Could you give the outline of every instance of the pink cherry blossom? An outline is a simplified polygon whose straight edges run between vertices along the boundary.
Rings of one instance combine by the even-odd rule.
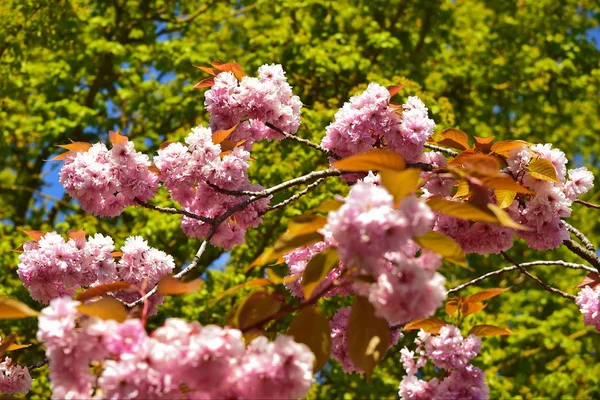
[[[576,303],[579,307],[581,312],[584,316],[584,321],[585,325],[593,326],[600,333],[600,286],[598,286],[594,289],[586,285],[579,293],[576,298]]]
[[[27,368],[14,363],[11,358],[7,357],[0,363],[0,393],[3,394],[8,395],[20,393],[28,393],[31,387],[32,379]]]

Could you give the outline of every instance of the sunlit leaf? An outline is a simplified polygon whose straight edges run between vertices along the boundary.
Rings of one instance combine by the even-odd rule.
[[[516,197],[517,193],[513,191],[507,190],[494,190],[498,207],[502,209],[509,207],[513,202]]]
[[[531,176],[537,179],[541,180],[554,182],[558,182],[557,174],[556,169],[553,163],[545,158],[539,158],[530,162],[526,169]]]
[[[79,294],[76,298],[79,301],[85,301],[97,297],[102,296],[110,292],[114,292],[126,290],[135,286],[127,282],[120,281],[116,282],[107,283],[92,287]]]
[[[464,197],[469,195],[470,191],[470,189],[469,184],[467,180],[461,180],[457,186],[457,190],[454,196],[452,197],[457,198]]]
[[[219,130],[215,131],[212,135],[212,140],[214,144],[219,144],[229,137],[230,134],[236,129],[238,125],[237,124],[232,127],[232,128],[225,130]]]
[[[399,155],[389,150],[379,149],[373,149],[373,150],[360,154],[356,155],[334,162],[332,166],[338,170],[359,172],[373,170],[381,170],[385,169],[396,170],[404,170],[406,166],[404,159]]]
[[[21,231],[27,235],[35,241],[38,241],[47,233],[45,232],[33,230],[25,230],[21,229]]]
[[[306,344],[315,356],[315,360],[313,372],[321,370],[331,356],[331,330],[328,319],[321,310],[314,306],[312,307],[306,307],[300,311],[296,315],[292,320],[288,329],[287,334],[293,337],[296,342]]]
[[[440,197],[433,197],[428,199],[427,203],[432,210],[458,218],[470,220],[494,223],[498,223],[498,219],[491,213],[489,213],[478,208],[471,204],[462,202],[446,200]]]
[[[464,302],[475,303],[480,302],[494,297],[499,295],[511,289],[510,287],[508,288],[493,288],[484,290],[467,297]]]
[[[127,311],[123,305],[119,301],[112,297],[102,297],[100,300],[86,304],[82,304],[77,307],[78,311],[86,315],[95,316],[104,320],[116,320],[117,322],[121,322],[125,321],[128,315]]]
[[[477,336],[490,336],[509,335],[514,333],[508,329],[486,324],[482,324],[478,325],[472,327],[468,333],[469,334],[473,334]]]
[[[525,230],[529,231],[533,229],[525,226],[518,223],[511,218],[508,213],[496,205],[494,204],[488,204],[488,208],[492,211],[497,218],[500,224],[507,227],[519,230]]]
[[[529,143],[521,140],[507,140],[494,143],[491,148],[491,151],[495,153],[503,156],[508,157],[511,150],[521,147],[530,145]]]
[[[78,239],[83,239],[85,240],[86,233],[83,228],[78,230],[74,231],[73,230],[69,230],[67,234],[69,239],[77,240]]]
[[[390,99],[392,97],[405,87],[405,85],[391,85],[393,86],[388,86],[387,89],[390,95]]]
[[[212,87],[212,86],[214,83],[214,78],[210,77],[212,78],[207,78],[202,80],[193,86],[193,88],[197,88]]]
[[[473,314],[482,310],[487,306],[487,304],[471,303],[463,303],[461,306],[461,313],[463,316],[467,316]]]
[[[51,159],[52,161],[65,159],[69,154],[76,152],[86,152],[92,147],[92,143],[80,142],[73,142],[66,145],[58,145],[58,147],[64,148],[70,150],[57,156]]]
[[[425,235],[414,238],[414,241],[423,248],[430,250],[453,262],[461,264],[465,264],[466,260],[465,254],[459,244],[453,239],[441,233],[433,231],[429,231]]]
[[[404,330],[408,331],[413,330],[421,329],[427,332],[435,334],[439,333],[441,328],[447,325],[448,323],[436,317],[430,317],[428,318],[417,319],[408,323],[404,326]]]
[[[474,138],[477,144],[490,144],[495,138],[495,136],[491,136],[487,138],[484,138],[476,136]]]
[[[439,145],[446,146],[461,150],[466,150],[470,148],[468,141],[468,137],[466,133],[461,130],[453,128],[444,129],[440,134],[444,139],[438,142]]]
[[[513,179],[509,177],[485,177],[481,179],[484,185],[485,186],[493,189],[500,190],[507,190],[512,191],[517,193],[530,194],[535,194],[535,192],[525,187],[518,182]]]
[[[12,351],[19,350],[25,348],[27,348],[31,346],[31,344],[24,344],[26,345],[18,344],[14,344],[14,343],[9,345],[6,351]]]
[[[116,131],[114,131],[109,132],[109,139],[112,145],[123,144],[128,142],[128,137],[120,134],[120,132]]]
[[[302,276],[302,290],[305,299],[310,299],[314,291],[327,276],[330,271],[339,264],[339,257],[335,248],[330,248],[314,256],[307,264]]]
[[[13,343],[16,337],[15,333],[11,333],[5,338],[0,342],[0,360],[2,357]]]
[[[250,287],[263,286],[268,286],[274,284],[270,280],[261,278],[262,279],[257,279],[253,280],[237,285],[231,287],[221,293],[213,300],[212,305],[216,304],[223,298],[232,294],[241,289]]]
[[[448,300],[445,305],[445,309],[448,315],[451,316],[457,311],[459,304],[460,303],[456,300]]]
[[[29,307],[25,304],[15,299],[8,297],[4,296],[0,296],[0,320],[7,319],[17,319],[31,317],[35,317],[40,314]]]
[[[182,282],[178,279],[172,276],[167,275],[159,280],[157,290],[159,295],[177,295],[190,293],[199,290],[203,283],[202,279],[197,279],[190,281],[186,282]]]
[[[374,369],[383,358],[389,346],[389,326],[386,320],[375,315],[375,311],[368,299],[360,296],[355,296],[352,306],[347,329],[348,350],[351,359],[357,367],[361,368],[365,373],[368,380],[370,378]]]
[[[394,198],[395,203],[397,204],[405,197],[411,193],[415,192],[418,188],[420,183],[420,177],[421,171],[418,169],[411,168],[400,171],[391,170],[385,169],[380,171],[380,175],[382,184],[385,188]]]
[[[281,308],[281,304],[279,300],[273,296],[263,291],[256,291],[241,300],[235,314],[234,321],[235,326],[241,330],[249,328],[257,324],[261,324],[276,314]]]

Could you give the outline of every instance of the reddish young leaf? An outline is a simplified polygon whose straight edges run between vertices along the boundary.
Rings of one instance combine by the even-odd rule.
[[[461,150],[466,150],[470,149],[468,141],[468,137],[466,133],[461,130],[453,128],[448,128],[441,132],[440,134],[443,139],[442,141],[438,142],[438,144],[455,148]]]
[[[232,128],[225,130],[221,130],[215,131],[212,135],[212,140],[214,144],[219,144],[225,140],[237,127],[239,125],[235,124]]]
[[[15,299],[8,297],[4,296],[0,296],[0,320],[9,319],[16,319],[32,317],[38,316],[40,314],[38,312],[32,309],[25,304]]]
[[[74,152],[85,152],[89,150],[92,146],[92,144],[84,142],[73,142],[72,140],[72,143],[65,145],[58,145],[58,147],[64,148],[70,151],[61,154],[51,159],[51,161],[57,160],[61,160],[65,159],[68,155]]]
[[[583,288],[587,286],[591,287],[592,289],[596,288],[596,286],[600,285],[600,276],[599,274],[595,272],[590,272],[582,281],[582,282],[577,285],[576,288]]]
[[[115,251],[111,253],[112,256],[116,258],[124,256],[123,255],[123,253],[119,251]]]
[[[14,344],[14,343],[9,345],[6,351],[12,351],[21,349],[30,347],[32,345],[30,344],[23,345],[19,344]]]
[[[207,78],[202,80],[193,86],[193,88],[197,88],[212,87],[212,86],[214,83],[214,78]]]
[[[421,329],[427,332],[431,333],[438,334],[441,328],[448,324],[448,323],[436,317],[428,317],[430,318],[417,319],[412,321],[408,323],[404,326],[404,330],[408,331],[409,330],[414,330]]]
[[[185,294],[190,293],[196,291],[201,287],[203,282],[201,279],[197,279],[187,282],[182,282],[178,279],[171,276],[165,276],[159,280],[157,290],[159,295],[174,295]]]
[[[516,148],[529,145],[529,143],[521,140],[505,140],[507,141],[502,141],[494,143],[491,148],[491,151],[495,153],[503,156],[508,158],[510,151]]]
[[[387,89],[390,95],[390,99],[392,97],[405,87],[405,85],[391,85],[393,86],[388,86]]]
[[[491,325],[482,324],[478,325],[472,327],[468,334],[473,334],[477,336],[488,336],[509,335],[514,333],[508,329],[503,328]]]
[[[83,230],[85,229],[80,229],[75,231],[73,230],[69,230],[67,234],[69,239],[77,240],[78,239],[84,239],[85,241],[86,232]]]
[[[119,281],[118,282],[114,282],[102,284],[91,288],[87,289],[79,294],[76,298],[79,301],[83,302],[90,299],[97,297],[102,296],[110,292],[114,292],[126,290],[135,286],[127,282]]]
[[[467,297],[464,301],[470,303],[475,303],[483,301],[492,298],[501,294],[511,289],[510,287],[508,288],[498,288],[486,289]]]
[[[159,146],[159,150],[162,150],[170,145],[173,142],[168,142],[168,141],[163,143]]]
[[[128,142],[128,137],[120,134],[120,132],[116,131],[114,131],[109,132],[109,139],[112,145],[123,144]]]
[[[5,338],[0,342],[0,359],[4,355],[14,341],[16,337],[15,333],[11,333]]]
[[[451,316],[456,312],[458,308],[460,303],[459,300],[451,299],[453,300],[448,300],[445,305],[445,309],[448,315]]]
[[[45,232],[33,230],[25,230],[21,229],[21,231],[30,237],[35,241],[38,241],[47,233]]]
[[[477,136],[473,137],[475,138],[476,143],[481,144],[490,144],[495,138],[495,136],[491,136],[487,138],[482,138]]]
[[[468,303],[463,303],[461,306],[461,313],[463,316],[467,316],[471,314],[473,314],[482,310],[488,305],[486,304],[470,303],[466,302]]]

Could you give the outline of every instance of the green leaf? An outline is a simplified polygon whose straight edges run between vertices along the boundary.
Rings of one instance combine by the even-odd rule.
[[[431,231],[422,236],[414,238],[414,241],[423,248],[430,250],[440,255],[449,260],[462,265],[466,264],[466,256],[459,244],[453,239],[443,234],[433,231]]]
[[[374,308],[366,298],[359,296],[355,296],[352,306],[352,310],[350,314],[347,331],[348,344],[349,354],[352,361],[365,372],[367,379],[370,379],[374,369],[383,358],[389,346],[389,326],[386,320],[376,316]]]
[[[328,319],[318,307],[314,306],[312,307],[306,307],[296,314],[291,323],[287,331],[288,335],[293,336],[295,341],[307,345],[311,350],[315,356],[315,360],[313,372],[321,370],[330,357],[331,351],[331,331]]]
[[[314,256],[308,263],[302,275],[302,290],[305,299],[310,299],[314,291],[333,268],[339,264],[339,257],[335,248],[330,248]]]

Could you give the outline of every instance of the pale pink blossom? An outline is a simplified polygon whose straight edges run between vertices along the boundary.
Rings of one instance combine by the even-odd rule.
[[[580,310],[584,317],[584,321],[585,325],[593,326],[600,333],[600,286],[598,286],[594,289],[586,285],[579,293],[576,298],[576,302],[580,309]]]
[[[0,364],[0,394],[10,395],[20,393],[28,393],[31,387],[32,379],[27,368],[14,363],[11,358],[6,357]]]

